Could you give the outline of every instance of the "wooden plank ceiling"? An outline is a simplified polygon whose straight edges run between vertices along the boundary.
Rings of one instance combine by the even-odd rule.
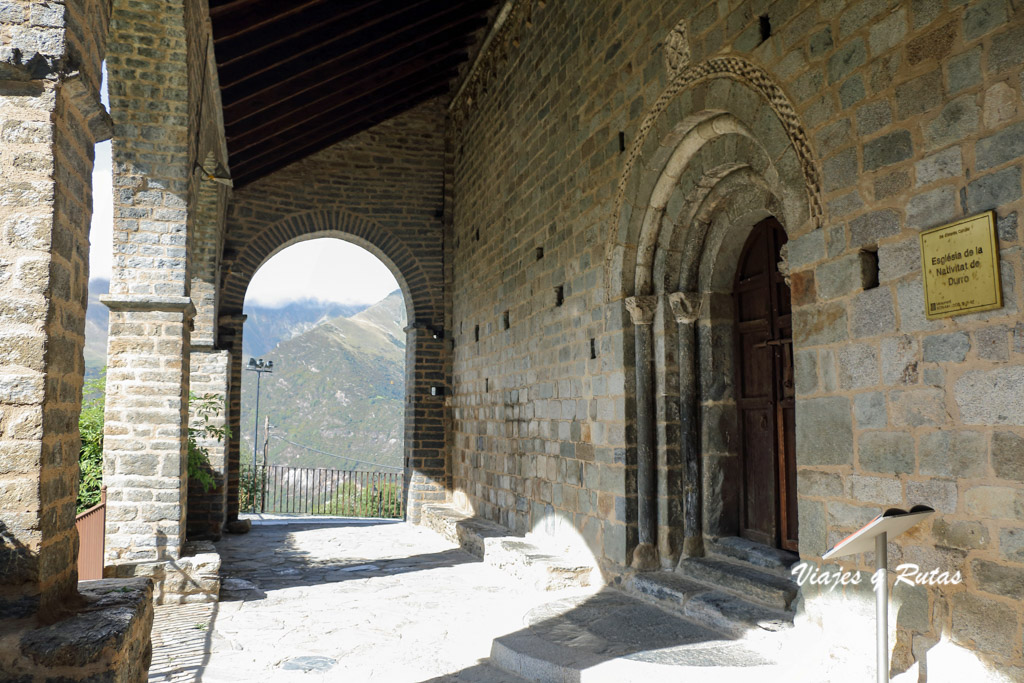
[[[449,91],[459,65],[468,58],[468,48],[497,0],[209,0],[221,91],[230,167],[237,188]]]

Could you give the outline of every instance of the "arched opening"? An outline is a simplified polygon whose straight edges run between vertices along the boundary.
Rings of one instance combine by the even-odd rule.
[[[263,261],[246,286],[242,346],[243,372],[239,421],[240,475],[240,512],[324,514],[365,517],[401,517],[404,506],[405,429],[408,299],[384,260],[339,233],[315,233],[287,243]]]
[[[734,291],[741,261],[751,250],[745,247],[770,216],[779,231],[772,248],[781,247],[784,239],[815,229],[820,212],[819,181],[805,137],[790,103],[765,73],[741,60],[714,60],[682,70],[648,116],[632,149],[620,187],[618,223],[610,236],[607,257],[607,290],[611,302],[621,297],[633,324],[626,326],[625,361],[635,371],[637,447],[626,459],[636,463],[640,562],[634,550],[633,564],[639,568],[674,565],[679,559],[705,553],[705,542],[745,534],[746,494],[745,478],[757,480],[757,472],[745,470],[740,406],[748,398],[736,390],[744,352],[736,348],[737,314]],[[795,519],[795,478],[786,471],[786,513]],[[795,527],[784,541],[765,533],[756,540],[769,545],[795,547]],[[643,489],[645,450],[656,482]],[[784,417],[792,421],[793,395],[791,386],[783,401]],[[772,374],[769,383],[792,372],[792,362]],[[778,451],[793,462],[796,455],[791,441]],[[784,270],[773,267],[774,281],[785,288]],[[789,435],[764,416],[774,436]],[[644,512],[644,498],[655,498],[654,512]],[[761,342],[781,343],[782,337],[775,333]],[[771,502],[782,500],[772,481]],[[741,416],[760,425],[760,413]],[[640,396],[645,381],[650,383],[649,398]],[[636,315],[639,308],[650,308],[649,316]],[[782,471],[770,462],[772,478]]]

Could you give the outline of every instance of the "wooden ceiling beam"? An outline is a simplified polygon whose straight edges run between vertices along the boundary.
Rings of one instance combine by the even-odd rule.
[[[249,66],[268,67],[310,51],[325,43],[343,39],[416,5],[408,0],[363,0],[359,2],[334,3],[313,6],[307,11],[284,16],[259,28],[231,38],[215,41],[217,60],[221,71],[230,74],[229,67],[244,59]]]
[[[279,81],[269,80],[259,88],[252,88],[250,92],[243,94],[237,89],[233,92],[222,91],[223,110],[226,122],[238,121],[276,103],[312,90],[319,90],[326,81],[340,79],[362,67],[381,64],[391,57],[425,52],[435,45],[456,41],[454,49],[461,50],[466,46],[465,40],[472,31],[484,25],[485,19],[470,17],[452,26],[445,25],[427,26],[415,31],[410,31],[408,36],[400,35],[387,44],[382,40],[372,42],[355,52],[326,61],[316,68],[286,77]]]
[[[236,188],[240,188],[270,174],[370,128],[384,121],[445,93],[448,88],[440,88],[435,91],[429,91],[419,98],[380,112],[374,117],[356,123],[318,141],[314,144],[283,156],[278,156],[260,163],[240,164],[237,170],[232,169]]]
[[[279,0],[227,0],[227,2],[210,2],[210,15],[213,27],[214,43],[232,38],[302,12],[317,5],[334,5],[333,0],[296,0],[285,5]]]
[[[413,60],[394,61],[387,69],[373,66],[356,70],[342,77],[325,82],[321,88],[304,92],[297,96],[278,101],[253,115],[224,125],[230,148],[240,150],[247,147],[246,141],[251,138],[262,139],[271,133],[301,124],[301,120],[324,113],[333,112],[357,98],[371,92],[379,92],[414,74],[430,79],[432,71],[446,71],[466,60],[466,52],[452,52],[448,46],[444,46]]]
[[[296,132],[282,132],[263,139],[260,143],[251,145],[245,150],[237,150],[229,143],[229,156],[232,169],[237,164],[247,164],[258,158],[278,153],[284,148],[296,149],[311,145],[324,138],[330,136],[340,128],[347,128],[361,120],[373,118],[380,121],[376,114],[380,111],[404,111],[403,105],[427,92],[447,92],[447,79],[441,81],[435,80],[424,82],[410,79],[393,88],[390,97],[385,100],[371,93],[350,102],[344,118],[325,114],[305,122],[305,126]]]
[[[300,56],[273,64],[264,69],[255,68],[252,64],[242,63],[219,70],[223,99],[227,102],[236,102],[290,80],[301,79],[308,83],[310,79],[321,81],[346,64],[365,62],[377,52],[400,49],[403,44],[418,40],[422,34],[436,34],[470,24],[476,15],[465,12],[462,6],[453,6],[430,14],[418,13],[415,17],[397,16],[377,25],[376,30],[359,32],[351,37],[319,45]],[[471,3],[478,4],[485,0],[467,0]]]

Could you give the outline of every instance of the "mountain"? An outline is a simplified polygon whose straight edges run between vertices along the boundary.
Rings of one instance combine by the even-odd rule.
[[[261,356],[274,362],[274,373],[264,373],[260,379],[260,446],[263,442],[264,418],[269,415],[272,427],[268,450],[270,464],[341,469],[372,469],[375,463],[399,468],[402,464],[406,309],[400,291],[395,291],[383,300],[354,315],[325,319],[282,341]],[[251,462],[255,413],[256,372],[243,372],[241,423],[243,463]],[[243,334],[249,336],[248,319]]]
[[[351,316],[367,308],[364,304],[342,304],[309,299],[291,302],[284,306],[274,308],[254,305],[246,305],[244,311],[247,317],[244,327],[243,342],[243,358],[264,356],[280,343],[312,328],[319,323],[332,318]]]

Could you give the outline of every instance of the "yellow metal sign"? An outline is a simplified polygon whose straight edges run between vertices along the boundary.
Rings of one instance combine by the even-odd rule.
[[[922,232],[920,238],[924,288],[925,312],[928,320],[1000,308],[1002,304],[998,251],[995,234],[994,213],[992,211]]]

